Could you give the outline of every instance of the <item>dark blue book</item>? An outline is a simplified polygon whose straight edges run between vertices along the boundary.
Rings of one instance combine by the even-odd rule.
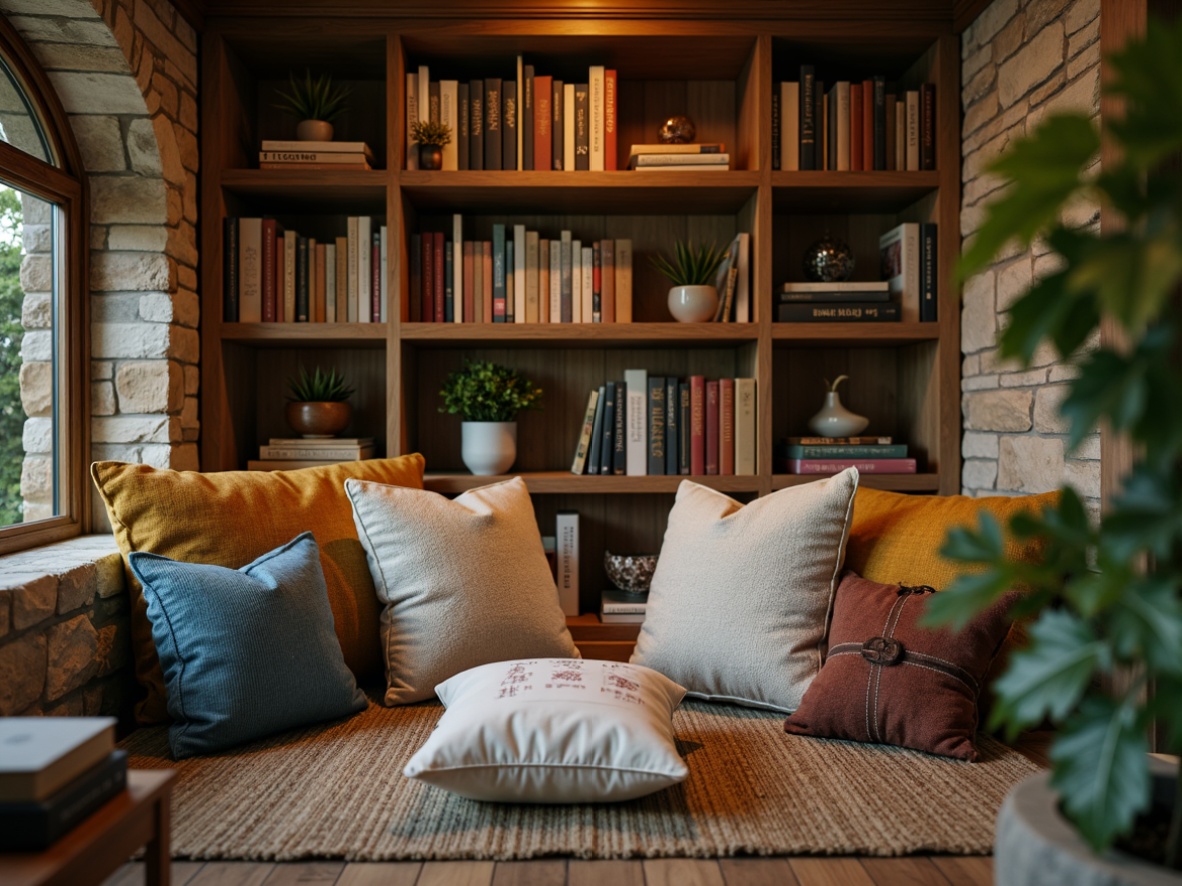
[[[76,778],[42,801],[0,803],[0,851],[26,852],[43,850],[67,833],[126,787],[127,755],[124,750],[115,750],[106,759]]]
[[[238,258],[239,250],[239,226],[237,217],[226,217],[224,221],[223,264],[223,321],[229,323],[238,322],[239,316],[238,296],[239,292]]]
[[[492,242],[493,280],[492,292],[493,300],[493,321],[503,323],[506,319],[505,227],[504,223],[494,223],[493,227]]]
[[[613,473],[613,463],[617,402],[617,382],[607,382],[601,395],[601,401],[604,405],[604,419],[602,429],[602,443],[600,451],[599,471],[600,475],[608,475]]]
[[[648,461],[647,474],[652,475],[665,475],[665,387],[666,377],[649,375],[648,380],[648,394],[647,398],[648,412]]]
[[[599,394],[593,423],[590,447],[586,465],[586,474],[601,474],[603,443],[604,436],[603,429],[606,418],[606,385],[601,385],[598,390]]]
[[[938,250],[937,223],[926,222],[920,224],[920,293],[919,318],[921,322],[936,322],[938,318],[938,269],[937,254]]]
[[[612,473],[618,475],[626,475],[626,440],[625,433],[627,414],[627,386],[625,382],[620,381],[616,383],[616,405],[613,449],[612,454]]]
[[[664,474],[669,475],[677,475],[679,471],[679,434],[680,430],[678,401],[679,381],[677,377],[671,376],[666,378],[665,393],[665,467]]]

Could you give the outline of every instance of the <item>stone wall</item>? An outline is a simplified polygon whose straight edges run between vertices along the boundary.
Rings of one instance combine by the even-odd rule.
[[[1054,258],[1038,243],[1028,251],[1009,250],[988,270],[965,283],[962,316],[963,491],[972,495],[1033,493],[1054,489],[1066,481],[1097,507],[1100,493],[1099,440],[1096,435],[1069,457],[1065,452],[1066,428],[1057,411],[1070,370],[1055,363],[1052,352],[1044,349],[1029,371],[999,361],[995,341],[1006,310],[1037,276],[1051,269]],[[994,0],[962,35],[962,236],[969,239],[983,219],[984,207],[999,187],[999,180],[982,172],[988,163],[1051,111],[1082,110],[1097,115],[1099,108],[1099,0]],[[1069,221],[1079,225],[1098,224],[1098,209],[1094,205],[1073,208]]]
[[[197,275],[197,34],[166,0],[0,0],[0,7],[44,66],[70,119],[90,184],[91,431],[93,459],[115,458],[181,469],[197,468],[199,353]],[[38,464],[49,454],[48,417],[32,412],[25,433],[25,449]],[[22,374],[22,398],[27,404],[46,402],[48,371],[34,366]],[[29,470],[30,483],[24,489],[28,517],[44,516],[48,501],[45,484],[33,482],[43,474]],[[45,360],[43,336],[26,336],[22,355],[28,366]],[[31,309],[44,301],[30,290],[26,326],[41,316]],[[93,509],[97,529],[107,524],[100,504]]]

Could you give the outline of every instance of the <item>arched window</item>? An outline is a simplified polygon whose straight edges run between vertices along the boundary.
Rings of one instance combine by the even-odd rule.
[[[89,443],[87,300],[87,252],[85,196],[78,153],[64,114],[48,80],[10,24],[0,18],[0,552],[41,544],[81,532],[87,525],[86,463]]]

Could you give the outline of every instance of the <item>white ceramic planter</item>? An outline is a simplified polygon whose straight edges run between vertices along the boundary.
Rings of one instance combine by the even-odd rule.
[[[705,285],[692,285],[690,286],[675,286],[670,289],[668,295],[668,308],[675,319],[681,322],[707,322],[713,320],[718,306],[718,294],[715,286]]]
[[[509,470],[516,458],[517,427],[516,422],[477,422],[463,421],[462,426],[462,445],[461,456],[465,465],[474,475],[485,476],[502,474]]]
[[[809,421],[809,428],[816,434],[827,437],[846,437],[856,435],[867,427],[869,420],[846,409],[841,402],[839,392],[831,391],[826,393],[825,405]]]

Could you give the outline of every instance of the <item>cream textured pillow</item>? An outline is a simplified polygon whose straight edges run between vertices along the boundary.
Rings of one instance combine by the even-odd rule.
[[[520,477],[466,492],[452,500],[436,493],[362,481],[346,481],[345,487],[379,600],[385,605],[380,621],[387,680],[386,705],[395,705],[433,698],[435,685],[466,669],[485,663],[525,657],[579,657],[559,605],[527,488]]]
[[[540,659],[499,662],[464,671],[436,688],[447,709],[434,732],[406,766],[403,774],[471,799],[506,802],[561,803],[621,801],[643,796],[684,780],[688,771],[676,748],[671,718],[685,690],[659,673],[640,666],[596,660]]]
[[[656,669],[686,687],[690,696],[788,712],[794,711],[821,666],[828,614],[840,574],[858,475],[852,467],[832,477],[777,492],[744,505],[723,494],[690,481],[682,481],[672,508],[648,599],[648,609],[631,662]]]

